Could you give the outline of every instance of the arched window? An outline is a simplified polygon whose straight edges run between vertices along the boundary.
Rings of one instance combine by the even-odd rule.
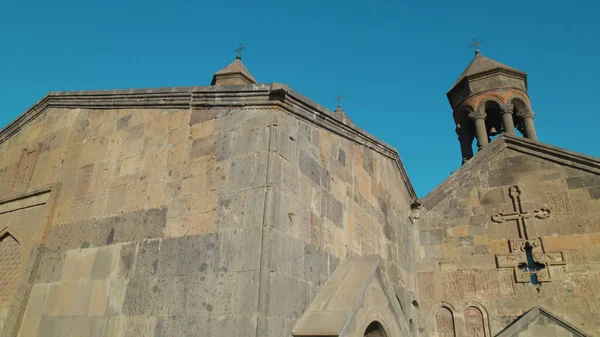
[[[10,305],[14,294],[17,288],[21,267],[21,256],[20,245],[11,234],[4,234],[0,239],[0,308],[8,308]]]
[[[364,334],[364,337],[386,337],[386,335],[381,325],[377,322],[372,322],[367,328]]]
[[[465,326],[466,332],[468,336],[479,337],[486,337],[483,313],[482,314],[481,310],[473,306],[470,306],[465,309],[465,315],[464,313],[465,321]]]
[[[413,321],[411,318],[409,321],[409,329],[411,336],[416,336],[416,333]]]
[[[439,308],[435,316],[436,327],[437,335],[439,337],[455,337],[455,333],[454,318],[452,313],[450,309],[444,306]]]

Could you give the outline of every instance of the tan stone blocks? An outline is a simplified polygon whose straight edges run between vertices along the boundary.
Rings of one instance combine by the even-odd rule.
[[[210,120],[195,124],[189,128],[189,138],[194,139],[202,138],[207,137],[213,134],[214,130],[214,120]]]
[[[165,201],[166,189],[167,183],[162,182],[160,183],[152,184],[148,187],[148,191],[145,204],[145,208],[158,208],[164,205]]]
[[[210,233],[214,231],[214,225],[215,211],[211,211],[209,212],[192,214],[170,218],[167,219],[167,224],[164,232],[165,238],[179,237],[181,236],[201,234],[206,233]]]
[[[89,316],[104,316],[106,312],[110,284],[108,280],[98,280],[92,282],[91,296],[89,304],[88,313]]]
[[[484,245],[488,245],[489,243],[488,236],[487,234],[483,234],[481,235],[473,235],[473,244],[476,246]]]
[[[183,142],[181,143],[169,146],[167,163],[167,167],[170,168],[176,167],[184,163],[189,157],[190,153],[190,149],[191,143],[187,142]]]
[[[155,168],[162,168],[166,166],[169,152],[169,147],[165,146],[161,146],[161,147],[154,149],[150,151],[146,151],[144,157],[144,169]]]
[[[109,214],[116,214],[120,213],[122,209],[124,209],[127,187],[126,185],[114,187],[109,189],[108,196],[108,201],[106,211]]]
[[[510,253],[510,251],[508,243],[506,240],[490,240],[489,243],[490,253],[495,255],[496,254],[506,254]]]
[[[168,127],[169,131],[172,130],[180,128],[187,127],[189,124],[190,117],[191,115],[191,111],[189,110],[180,110],[178,111],[169,111],[169,118]]]
[[[458,237],[462,237],[469,236],[469,226],[463,225],[461,226],[456,226],[449,229],[449,235],[451,236]]]
[[[187,141],[188,135],[188,127],[186,124],[185,126],[175,129],[171,129],[169,130],[168,139],[168,143],[169,145],[173,145],[181,143]]]
[[[143,208],[146,200],[147,195],[148,183],[147,181],[139,181],[128,184],[126,192],[124,209],[127,211],[131,211],[141,209]]]
[[[581,250],[582,249],[595,248],[600,248],[600,234],[595,233],[591,234],[569,235],[563,235],[545,236],[542,238],[544,247],[547,251]]]
[[[110,284],[110,289],[108,295],[106,310],[106,315],[109,316],[117,315],[121,314],[122,310],[123,303],[129,279],[113,279]]]
[[[120,163],[119,170],[119,174],[122,176],[130,176],[136,174],[137,172],[142,170],[143,166],[143,157],[139,156],[134,156],[121,160]]]
[[[19,331],[18,337],[37,337],[40,323],[42,317],[35,315],[29,315],[25,316],[21,324],[21,327]]]
[[[61,281],[65,282],[86,279],[90,279],[92,267],[93,267],[96,251],[96,249],[82,249],[80,250],[69,250],[66,254],[65,262],[63,266],[63,270],[61,276]]]

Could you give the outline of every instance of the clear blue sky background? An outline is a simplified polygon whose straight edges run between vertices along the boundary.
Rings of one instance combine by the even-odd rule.
[[[3,1],[0,7],[0,126],[4,126],[50,91],[209,85],[213,73],[234,60],[233,49],[242,41],[248,46],[244,54],[244,63],[260,83],[283,82],[324,106],[335,109],[337,93],[344,95],[343,107],[357,125],[398,149],[419,196],[423,196],[460,166],[460,152],[448,103],[445,94],[473,57],[473,51],[467,47],[473,37],[483,40],[482,51],[484,55],[528,73],[530,94],[540,141],[598,157],[600,153],[596,134],[600,128],[597,98],[600,87],[600,27],[597,16],[600,6],[599,1],[585,0],[567,2],[554,0],[502,1],[327,1],[323,0],[283,1],[78,1]]]

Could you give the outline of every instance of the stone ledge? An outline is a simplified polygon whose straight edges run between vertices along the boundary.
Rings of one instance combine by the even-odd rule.
[[[416,201],[417,196],[399,156],[395,149],[354,125],[349,125],[334,117],[333,113],[329,110],[291,89],[286,84],[275,83],[271,84],[256,84],[232,86],[213,86],[115,90],[91,91],[51,92],[22,114],[15,120],[0,131],[0,145],[36,118],[48,108],[79,108],[102,109],[140,108],[149,109],[188,109],[208,107],[272,107],[280,109],[326,129],[338,135],[362,145],[394,161],[406,186],[408,194]]]

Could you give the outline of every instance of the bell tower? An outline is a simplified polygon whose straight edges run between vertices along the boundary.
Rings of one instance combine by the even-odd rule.
[[[462,162],[464,163],[473,156],[472,141],[477,138],[477,148],[480,149],[489,144],[491,137],[503,132],[508,134],[515,135],[515,127],[526,138],[537,141],[536,133],[533,120],[534,114],[530,107],[529,97],[527,91],[527,74],[507,66],[482,55],[480,51],[476,49],[474,58],[461,75],[447,94],[451,106],[462,153]]]

